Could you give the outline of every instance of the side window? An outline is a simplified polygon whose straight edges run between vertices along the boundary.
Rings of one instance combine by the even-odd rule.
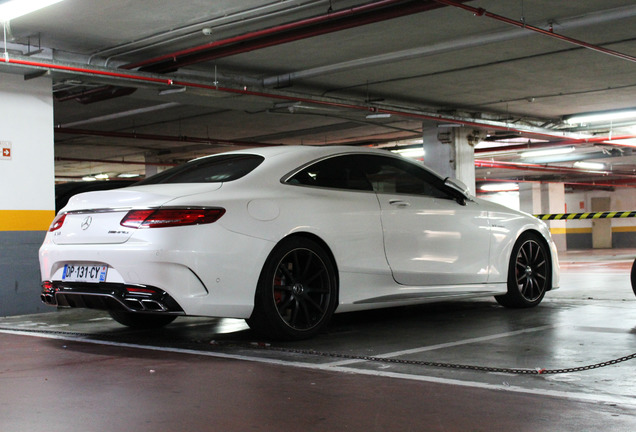
[[[392,193],[416,195],[422,195],[436,198],[453,199],[444,189],[442,180],[424,169],[406,161],[402,161],[396,158],[379,156],[366,156],[362,165],[366,175],[377,193]]]
[[[373,191],[372,187],[357,163],[358,156],[354,155],[344,155],[326,159],[311,165],[303,169],[288,180],[287,183],[292,184],[331,188],[364,191]]]

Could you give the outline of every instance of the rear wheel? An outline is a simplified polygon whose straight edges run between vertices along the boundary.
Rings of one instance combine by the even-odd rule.
[[[170,323],[176,319],[176,316],[172,315],[165,315],[143,314],[135,313],[124,311],[108,311],[111,317],[116,321],[121,324],[132,328],[143,329],[160,328]]]
[[[297,340],[311,337],[318,333],[329,321],[335,309],[337,298],[337,285],[334,266],[329,256],[322,246],[308,238],[292,237],[283,241],[275,247],[263,267],[256,291],[254,312],[247,322],[254,330],[270,338],[282,340]]]
[[[631,283],[635,296],[636,294],[636,258],[632,266],[631,273]]]
[[[526,308],[538,305],[542,300],[551,283],[551,263],[550,254],[547,247],[540,237],[533,233],[525,233],[518,239],[513,248],[510,260],[508,274],[508,290],[507,294],[495,297],[498,303],[506,307],[517,308]]]

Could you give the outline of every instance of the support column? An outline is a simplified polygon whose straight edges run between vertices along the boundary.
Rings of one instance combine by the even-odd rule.
[[[466,184],[472,194],[475,194],[474,145],[478,143],[480,132],[473,129],[460,127],[458,128],[439,128],[437,131],[437,139],[431,139],[430,132],[424,134],[424,140],[425,160],[426,164],[445,177],[454,177]]]
[[[22,75],[0,73],[0,267],[0,316],[23,314],[51,310],[39,301],[40,279],[38,251],[54,215],[54,156],[52,84],[50,78],[42,77],[26,81]]]
[[[146,164],[145,167],[145,178],[150,177],[158,173],[158,165],[155,164],[160,161],[154,152],[149,152],[144,155],[144,160]]]
[[[612,219],[597,219],[592,221],[592,241],[594,249],[612,249]],[[591,208],[592,212],[605,212],[611,210],[611,197],[591,197]]]
[[[520,210],[532,215],[541,213],[541,185],[537,183],[519,183],[519,192]]]
[[[540,187],[541,193],[541,213],[546,214],[565,213],[565,188],[563,183],[542,183]],[[553,239],[559,251],[563,251],[567,250],[566,235],[566,221],[549,221],[548,224]]]

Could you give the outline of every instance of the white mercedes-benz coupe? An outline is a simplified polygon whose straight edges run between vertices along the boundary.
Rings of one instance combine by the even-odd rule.
[[[492,296],[502,305],[519,309],[539,305],[546,292],[558,286],[558,256],[546,225],[532,216],[470,196],[460,181],[442,178],[418,162],[411,161],[387,151],[341,147],[280,146],[224,153],[201,158],[158,174],[125,189],[77,194],[53,221],[40,251],[43,302],[60,307],[107,309],[116,321],[132,327],[154,327],[168,324],[179,315],[242,318],[256,331],[270,338],[291,340],[311,337],[325,327],[333,313],[405,305],[456,298]]]

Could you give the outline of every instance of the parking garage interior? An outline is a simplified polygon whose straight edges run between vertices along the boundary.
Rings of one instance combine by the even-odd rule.
[[[0,1],[0,185],[0,431],[77,430],[214,430],[491,431],[495,430],[632,431],[636,426],[636,342],[634,269],[636,257],[636,5],[627,0],[556,2],[540,0],[379,0],[126,1],[60,0],[40,9],[9,13],[12,1]],[[60,205],[55,200],[65,188],[122,187],[198,157],[235,150],[289,145],[370,147],[402,154],[466,184],[472,195],[528,213],[546,221],[558,250],[561,274],[560,288],[547,294],[540,307],[518,311],[501,308],[491,297],[337,314],[326,330],[307,341],[283,342],[262,338],[239,319],[182,317],[163,328],[151,330],[124,328],[103,311],[53,308],[42,303],[38,250]]]

